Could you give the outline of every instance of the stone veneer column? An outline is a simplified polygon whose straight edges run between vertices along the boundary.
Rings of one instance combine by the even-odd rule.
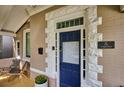
[[[98,59],[99,55],[102,55],[99,53],[102,53],[101,50],[100,51],[97,47],[97,43],[102,37],[101,38],[102,34],[98,33],[97,32],[97,6],[90,6],[92,7],[88,7],[86,10],[86,15],[85,13],[86,17],[86,27],[88,38],[87,36],[88,41],[87,39],[87,46],[88,48],[87,53],[88,51],[87,56],[87,63],[88,61],[87,66],[88,64],[87,69],[87,82],[88,86],[97,87],[98,87],[102,86],[102,82],[100,81],[98,81],[98,73],[102,73],[103,69],[103,67],[102,66],[97,64],[97,57]]]
[[[97,63],[97,58],[100,56],[102,56],[102,50],[97,49],[97,42],[102,40],[102,34],[98,33],[97,32],[97,6],[93,5],[95,6],[67,6],[63,8],[57,10],[47,14],[46,13],[47,27],[45,30],[46,35],[47,33],[47,38],[46,36],[45,41],[48,45],[46,49],[45,48],[47,55],[46,60],[45,60],[48,65],[47,69],[46,67],[46,72],[50,74],[52,75],[50,76],[55,76],[54,78],[58,78],[56,76],[55,65],[56,60],[55,59],[55,51],[52,51],[51,48],[53,46],[55,46],[55,22],[56,18],[61,17],[65,16],[63,15],[69,15],[67,14],[73,13],[77,11],[85,11],[85,24],[87,35],[87,67],[87,74],[86,81],[82,82],[82,87],[85,86],[98,87],[102,86],[102,82],[100,81],[98,81],[98,73],[102,73],[103,69],[103,67]],[[62,12],[59,12],[60,11]]]

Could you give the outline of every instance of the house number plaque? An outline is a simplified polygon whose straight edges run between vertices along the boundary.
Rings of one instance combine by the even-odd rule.
[[[115,41],[99,41],[98,44],[97,48],[98,46],[98,49],[111,49],[115,48]]]

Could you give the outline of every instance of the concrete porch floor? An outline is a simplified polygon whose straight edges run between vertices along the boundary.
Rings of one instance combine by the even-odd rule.
[[[0,87],[33,87],[34,85],[34,80],[29,77],[31,76],[26,76],[25,73],[21,73],[23,72],[16,74],[11,74],[8,72],[2,72],[4,71],[0,72]],[[12,58],[8,58],[6,59],[0,59],[0,68],[3,68],[10,67],[12,60]],[[24,65],[24,63],[21,64]]]
[[[12,75],[8,73],[6,74],[4,74],[0,76],[0,87],[33,87],[34,85],[34,80],[31,79],[27,77],[23,74],[16,75]]]

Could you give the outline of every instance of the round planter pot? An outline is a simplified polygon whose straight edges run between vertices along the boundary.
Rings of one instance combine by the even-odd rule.
[[[35,87],[48,87],[48,81],[44,82],[46,83],[40,84],[36,84],[35,82]]]

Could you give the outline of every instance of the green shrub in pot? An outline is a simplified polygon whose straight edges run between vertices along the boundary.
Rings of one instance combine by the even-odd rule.
[[[38,86],[42,84],[44,84],[48,82],[48,80],[47,76],[43,75],[38,75],[37,77],[36,75],[35,82],[36,86]]]

